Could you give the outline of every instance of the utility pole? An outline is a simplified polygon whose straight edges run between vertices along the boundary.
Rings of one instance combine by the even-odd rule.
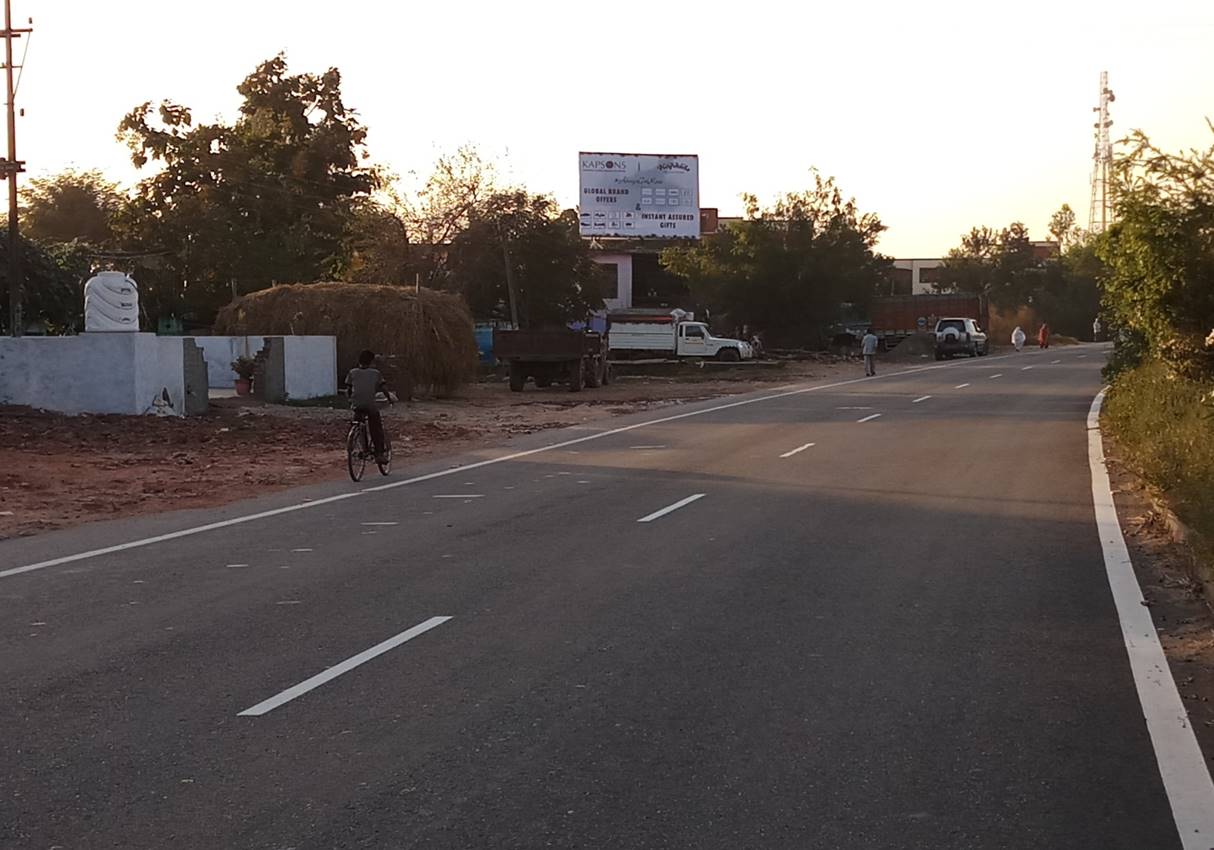
[[[515,329],[521,329],[518,305],[518,299],[513,267],[510,255],[508,234],[503,229],[499,218],[497,225],[499,236],[501,240],[504,267],[512,324]]]
[[[23,331],[22,302],[23,276],[19,236],[17,180],[18,174],[24,170],[24,163],[17,159],[16,146],[16,119],[13,50],[13,40],[31,32],[30,28],[13,30],[11,0],[5,0],[5,28],[3,34],[5,42],[5,65],[7,85],[7,128],[8,142],[7,159],[0,161],[0,170],[7,176],[9,197],[8,222],[8,251],[9,255],[8,282],[10,305],[10,334],[15,337],[21,336]]]

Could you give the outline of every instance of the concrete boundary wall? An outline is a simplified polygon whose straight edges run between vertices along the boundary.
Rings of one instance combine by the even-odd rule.
[[[270,339],[282,340],[285,375],[283,390],[287,399],[306,399],[335,394],[337,386],[336,341],[335,336],[309,335],[266,336],[252,335],[248,336],[198,336],[192,338],[202,350],[207,363],[210,388],[232,388],[236,378],[229,365],[239,356],[256,357]]]
[[[183,416],[186,402],[185,381],[184,339],[179,337],[160,337],[150,333],[82,333],[76,336],[0,338],[0,404],[24,405],[71,414],[87,413],[142,414],[157,408],[156,401],[166,393],[173,413]]]

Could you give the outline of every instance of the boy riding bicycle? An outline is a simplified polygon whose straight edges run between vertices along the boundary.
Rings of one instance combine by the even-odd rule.
[[[348,394],[352,408],[357,415],[363,416],[367,419],[377,461],[381,463],[386,462],[386,445],[382,419],[376,403],[376,394],[382,390],[391,404],[391,395],[380,371],[373,366],[376,355],[371,350],[363,350],[358,357],[358,366],[350,370],[345,380],[344,387]]]

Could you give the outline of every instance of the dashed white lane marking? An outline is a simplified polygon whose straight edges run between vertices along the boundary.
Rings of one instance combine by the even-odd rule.
[[[292,553],[304,553],[311,552],[314,550],[311,548],[296,548],[291,550]]]
[[[439,494],[434,496],[431,498],[440,499],[470,499],[483,498],[485,494]]]
[[[630,447],[630,449],[635,450],[649,450],[664,449],[667,447],[664,445],[635,445]]]
[[[395,521],[366,521],[366,522],[359,523],[364,526],[394,526],[399,524]]]
[[[874,408],[871,406],[842,406],[835,409],[842,410],[850,410],[854,411],[867,410],[871,410]]]
[[[1052,361],[1051,360],[1051,365],[1058,364],[1062,363],[1061,359],[1056,359]]]
[[[433,617],[338,664],[239,713],[238,716],[261,716],[333,679],[450,620],[449,616]]]
[[[228,564],[224,566],[229,569],[242,568],[248,567],[249,565],[245,563],[235,563],[231,564]]]
[[[466,464],[454,464],[446,469],[327,497],[307,500],[277,508],[242,515],[161,534],[0,570],[0,579],[39,570],[153,545],[173,540],[331,504],[373,493],[409,486],[471,470],[512,461],[662,424],[805,394],[868,382],[871,378],[865,377],[795,388],[782,392],[748,398],[608,429],[542,446]],[[933,370],[955,368],[954,363],[919,366],[883,374],[884,379],[914,375]],[[1012,354],[989,357],[987,361],[1016,356]]]
[[[920,397],[913,400],[912,403],[917,404],[930,399],[933,397],[930,395],[925,395]]]
[[[1105,565],[1133,675],[1163,783],[1184,850],[1208,850],[1214,846],[1214,784],[1177,689],[1153,623],[1149,608],[1145,605],[1118,518],[1106,466],[1098,418],[1107,389],[1100,392],[1092,402],[1087,419],[1089,462],[1097,530],[1100,537]]]
[[[863,423],[871,421],[884,415],[880,413],[875,413],[857,420],[857,423]]]
[[[779,456],[782,459],[791,457],[807,449],[816,445],[815,443],[811,442],[798,447]]]
[[[1030,365],[1029,366],[1025,366],[1021,368],[1021,371],[1026,371],[1030,370],[1034,368],[1034,366]]]
[[[704,497],[706,494],[705,493],[694,494],[637,520],[639,523],[648,523],[664,516],[690,504]]]
[[[1088,355],[1084,354],[1080,354],[1076,356],[1081,359],[1086,357]]]
[[[283,600],[276,603],[276,605],[284,606],[287,605],[297,605],[302,604],[300,600]]]
[[[995,379],[1003,377],[1003,373],[997,373],[989,376],[989,379]]]
[[[956,389],[961,389],[969,387],[971,385],[968,383],[963,383],[958,385],[957,385],[953,388]]]

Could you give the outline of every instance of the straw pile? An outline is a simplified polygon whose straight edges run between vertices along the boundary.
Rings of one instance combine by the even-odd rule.
[[[471,315],[460,297],[427,289],[414,290],[395,286],[336,283],[278,285],[243,297],[219,311],[213,328],[218,335],[331,335],[336,337],[339,379],[356,363],[358,352],[369,348],[381,356],[388,382],[429,388],[438,395],[452,392],[475,374],[477,352]]]

